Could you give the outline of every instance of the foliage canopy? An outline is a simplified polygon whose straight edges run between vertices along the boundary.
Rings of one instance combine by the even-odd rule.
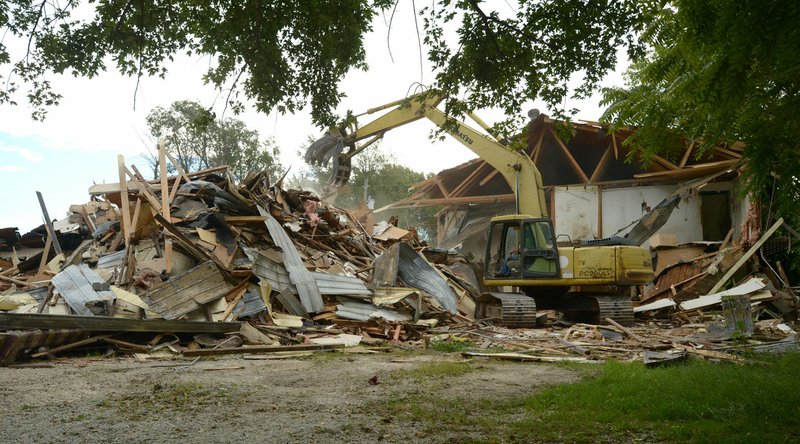
[[[243,121],[233,118],[217,119],[215,115],[198,103],[190,101],[176,101],[168,108],[156,107],[148,114],[146,121],[152,135],[163,140],[167,148],[184,170],[193,171],[219,165],[227,165],[234,176],[240,179],[244,178],[249,171],[265,171],[275,180],[282,172],[283,168],[279,160],[279,150],[271,140],[261,141],[258,132],[247,128]],[[151,159],[154,166],[157,159]]]
[[[237,110],[242,108],[244,98],[251,99],[259,111],[293,112],[309,104],[315,124],[330,125],[335,123],[334,111],[342,96],[337,84],[350,69],[366,69],[363,39],[371,30],[374,17],[382,12],[392,17],[399,2],[391,0],[359,0],[264,2],[144,0],[140,1],[112,0],[55,2],[26,0],[14,0],[0,4],[0,29],[27,43],[19,55],[0,42],[0,62],[13,65],[0,101],[13,101],[20,88],[27,89],[27,100],[36,108],[35,117],[42,118],[48,106],[58,103],[60,96],[49,83],[53,73],[92,77],[114,65],[119,72],[132,76],[165,76],[167,63],[181,53],[209,56],[212,63],[203,78],[222,91],[230,91],[229,102]],[[554,110],[562,110],[569,77],[580,71],[585,79],[577,94],[587,94],[615,64],[618,47],[626,47],[636,52],[635,35],[641,15],[636,0],[555,0],[500,2],[437,0],[418,10],[430,59],[437,74],[435,87],[450,93],[449,112],[498,106],[511,115],[520,115],[523,102],[541,96]]]
[[[674,147],[683,148],[676,140],[678,135],[685,135],[699,146],[698,157],[707,154],[715,145],[742,141],[747,145],[742,156],[746,165],[747,188],[766,203],[774,202],[776,210],[785,216],[795,215],[799,200],[798,183],[800,176],[800,118],[796,111],[800,105],[800,29],[796,26],[800,19],[800,3],[779,1],[679,0],[659,8],[642,33],[642,40],[649,48],[645,55],[634,60],[628,72],[626,88],[612,88],[604,90],[604,103],[610,106],[602,118],[619,126],[634,126],[639,129],[627,142],[647,157],[657,153],[668,156]]]

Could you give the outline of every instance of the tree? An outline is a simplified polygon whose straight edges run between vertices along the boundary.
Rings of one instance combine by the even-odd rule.
[[[155,138],[161,138],[170,152],[184,170],[193,171],[219,165],[228,165],[233,175],[241,180],[249,171],[266,171],[274,178],[282,174],[283,167],[280,163],[278,147],[270,140],[260,141],[258,131],[249,130],[243,122],[235,118],[217,119],[215,115],[196,102],[188,101],[177,101],[168,108],[156,107],[148,115],[146,120],[151,133]]]
[[[323,127],[336,122],[333,112],[342,96],[337,84],[350,69],[366,69],[363,38],[372,28],[372,19],[379,13],[395,14],[398,0],[291,1],[287,2],[183,1],[153,0],[135,1],[111,0],[58,2],[19,0],[0,3],[0,28],[28,44],[12,61],[10,49],[0,42],[0,63],[12,63],[12,73],[0,98],[1,102],[12,102],[20,87],[27,87],[28,100],[36,108],[35,117],[42,118],[48,106],[58,103],[60,97],[47,80],[52,73],[91,77],[101,74],[112,61],[119,72],[133,77],[165,75],[165,63],[180,53],[207,55],[214,62],[203,78],[221,91],[229,91],[228,98],[236,111],[244,105],[239,95],[254,100],[257,110],[291,112],[310,104],[313,121]],[[506,2],[436,0],[419,11],[428,57],[437,73],[435,86],[449,94],[447,110],[460,116],[465,110],[499,106],[510,115],[521,116],[523,102],[540,96],[561,115],[563,100],[569,93],[566,83],[574,73],[582,73],[585,79],[577,94],[586,95],[616,63],[617,48],[626,47],[633,53],[638,49],[634,36],[644,19],[636,0],[518,0],[516,7]]]
[[[619,126],[636,126],[638,131],[627,141],[634,150],[649,159],[654,153],[670,156],[680,134],[699,145],[698,157],[707,154],[715,145],[743,141],[746,145],[742,156],[746,167],[747,191],[774,205],[771,209],[787,217],[795,215],[799,200],[800,160],[797,147],[800,140],[800,116],[797,112],[800,101],[800,31],[796,28],[800,17],[800,3],[779,1],[679,0],[657,10],[641,37],[650,50],[631,64],[626,87],[605,89],[604,103],[610,106],[602,118]]]
[[[425,174],[397,164],[394,156],[381,150],[379,143],[369,147],[353,158],[352,173],[348,183],[336,190],[332,203],[340,208],[355,209],[361,205],[371,203],[374,209],[380,208],[408,197],[411,186],[427,178]],[[392,210],[375,216],[385,219],[397,215],[402,227],[420,227],[419,234],[426,239],[433,239],[436,225],[434,217],[435,209],[429,207],[415,210],[406,209]],[[289,180],[288,186],[313,190],[324,198],[330,189],[328,185],[332,170],[330,166],[307,165]],[[314,141],[309,138],[309,144]]]

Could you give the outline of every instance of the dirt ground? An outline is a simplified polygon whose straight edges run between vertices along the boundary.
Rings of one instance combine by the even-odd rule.
[[[71,358],[56,362],[52,368],[0,368],[1,442],[376,442],[456,442],[466,440],[481,440],[480,430],[466,426],[461,430],[438,430],[417,420],[403,418],[397,411],[398,402],[420,402],[433,396],[439,399],[469,402],[525,396],[550,385],[576,381],[582,376],[575,370],[555,365],[477,360],[465,362],[456,354],[405,354],[355,355],[336,353],[335,355],[303,357],[280,360],[248,360],[237,357],[203,360],[187,366],[190,361],[161,361],[139,362],[131,358]],[[368,383],[374,376],[378,385]]]

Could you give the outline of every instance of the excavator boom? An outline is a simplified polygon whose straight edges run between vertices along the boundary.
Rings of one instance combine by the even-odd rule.
[[[548,216],[541,176],[530,157],[521,152],[512,150],[485,134],[460,121],[450,118],[437,107],[442,100],[441,96],[431,92],[417,94],[403,100],[367,110],[366,115],[389,109],[388,112],[349,133],[341,128],[334,130],[311,146],[306,154],[306,161],[319,164],[327,164],[328,160],[334,160],[334,182],[338,185],[344,184],[349,176],[351,158],[362,150],[365,146],[356,147],[357,142],[370,138],[369,145],[381,137],[389,130],[425,118],[441,128],[497,170],[511,186],[516,195],[517,213],[528,215],[536,218]],[[480,126],[487,127],[480,119],[474,118]],[[344,151],[344,147],[349,147],[349,151]]]

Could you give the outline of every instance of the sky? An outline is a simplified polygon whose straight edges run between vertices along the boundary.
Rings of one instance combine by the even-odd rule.
[[[124,154],[127,165],[135,164],[146,175],[143,154],[155,144],[146,127],[145,117],[156,106],[168,107],[177,100],[195,100],[206,106],[213,106],[219,116],[222,112],[225,99],[212,86],[203,84],[201,77],[208,67],[209,58],[178,56],[168,67],[166,78],[142,78],[137,91],[135,78],[122,76],[111,68],[94,79],[52,76],[52,85],[63,97],[57,107],[51,107],[44,122],[32,121],[30,108],[20,99],[20,105],[0,105],[0,227],[17,227],[24,233],[42,224],[42,215],[35,192],[41,191],[52,219],[65,218],[70,205],[89,201],[88,188],[95,183],[118,182],[116,155]],[[411,2],[403,2],[398,9],[389,35],[386,17],[376,16],[373,32],[364,37],[369,70],[349,72],[339,87],[347,95],[336,111],[343,116],[348,109],[357,113],[407,96],[416,83],[432,84],[434,76],[424,55],[421,67]],[[441,171],[474,158],[474,154],[454,140],[432,141],[428,137],[434,126],[426,121],[418,121],[388,132],[381,143],[381,149],[391,154],[398,163],[426,173]],[[251,108],[239,115],[225,114],[241,119],[252,129],[258,130],[262,138],[272,137],[280,148],[282,164],[296,171],[304,167],[297,153],[307,142],[309,136],[318,137],[323,131],[314,126],[307,110],[291,115],[257,113]],[[567,101],[566,108],[579,108],[578,118],[597,120],[602,112],[596,96],[588,99]],[[490,124],[505,117],[499,110],[478,110],[477,114]],[[621,67],[606,79],[603,85],[621,85]],[[537,108],[548,114],[547,107],[542,103],[533,102],[526,109]],[[8,75],[9,66],[0,64],[3,78]]]

